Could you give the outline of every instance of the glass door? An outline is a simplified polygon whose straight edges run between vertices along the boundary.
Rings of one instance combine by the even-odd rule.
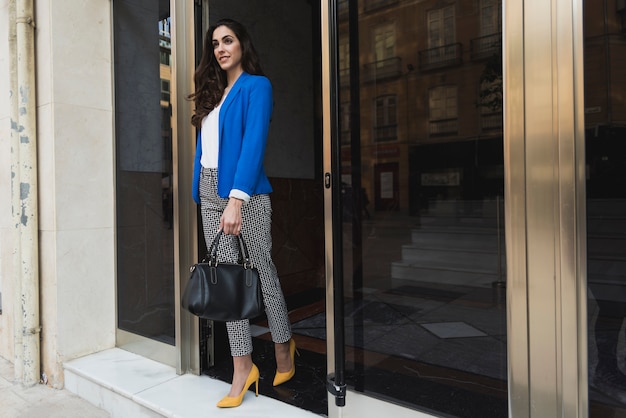
[[[344,408],[329,408],[331,416],[374,416],[373,411],[405,417],[427,414],[464,417],[506,417],[508,413],[507,384],[506,273],[504,215],[504,164],[503,159],[501,1],[495,0],[455,3],[353,0],[339,2],[329,32],[337,54],[330,54],[329,64],[338,74],[329,81],[328,105],[338,116],[327,127],[332,143],[324,157],[329,173],[326,217],[332,219],[332,283],[334,323],[327,325],[336,338],[331,366],[331,392],[340,392],[344,381],[348,390]]]

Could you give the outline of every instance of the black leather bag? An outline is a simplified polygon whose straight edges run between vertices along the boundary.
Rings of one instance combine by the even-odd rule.
[[[230,321],[255,318],[264,312],[264,307],[258,270],[251,263],[245,242],[241,234],[238,235],[239,255],[239,263],[233,263],[217,262],[217,251],[222,231],[220,230],[214,239],[205,259],[190,268],[190,277],[181,300],[182,307],[198,317],[218,321]]]

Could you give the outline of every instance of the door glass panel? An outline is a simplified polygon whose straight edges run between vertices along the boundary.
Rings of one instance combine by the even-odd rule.
[[[506,290],[504,232],[504,179],[502,115],[501,1],[487,0],[441,5],[438,9],[433,2],[363,0],[350,2],[339,9],[339,99],[342,184],[347,381],[354,390],[414,408],[448,416],[471,417],[507,417],[507,373]]]
[[[172,151],[170,91],[171,79],[170,9],[168,1],[144,1],[116,0],[113,3],[114,25],[116,162],[117,285],[118,328],[136,334],[169,344],[175,345],[174,298],[174,283]]]
[[[609,417],[626,416],[626,344],[625,340],[626,296],[626,103],[624,69],[626,61],[626,5],[621,1],[600,3],[585,2],[584,13],[585,118],[587,225],[587,266],[588,294],[589,392],[591,417]]]

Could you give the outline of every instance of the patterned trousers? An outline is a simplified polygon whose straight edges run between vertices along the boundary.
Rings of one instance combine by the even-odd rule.
[[[285,343],[291,339],[291,327],[288,316],[287,308],[276,269],[271,257],[272,246],[271,229],[271,219],[272,209],[269,194],[253,195],[250,200],[242,206],[242,225],[241,232],[246,242],[250,254],[250,258],[254,265],[259,271],[264,302],[272,339],[276,343]],[[202,168],[200,180],[200,187],[201,209],[203,228],[207,249],[211,244],[218,230],[220,218],[229,200],[221,198],[217,193],[217,169]],[[249,320],[226,322],[231,354],[233,356],[245,356],[252,352],[252,340]],[[236,262],[238,255],[238,246],[235,237],[231,235],[224,235],[220,240],[218,251],[218,261],[227,262]]]

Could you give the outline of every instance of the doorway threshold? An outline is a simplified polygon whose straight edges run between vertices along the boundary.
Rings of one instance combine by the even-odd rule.
[[[112,417],[146,416],[151,417],[176,417],[183,418],[233,416],[214,406],[228,392],[230,384],[205,376],[198,376],[189,374],[177,375],[174,368],[119,348],[113,348],[64,363],[66,389],[96,406],[109,412]],[[237,408],[238,415],[247,417],[300,418],[321,417],[319,415],[262,395],[255,399],[253,391],[248,391],[241,406]]]
[[[294,377],[287,382],[277,387],[272,386],[275,370],[274,343],[270,340],[269,333],[253,339],[253,351],[252,356],[254,363],[260,368],[260,375],[259,394],[263,395],[297,408],[309,411],[316,416],[328,416],[328,394],[326,390],[326,355],[307,349],[316,346],[320,346],[325,350],[325,341],[317,339],[315,345],[311,344],[311,338],[299,336],[295,337],[300,355],[296,356],[295,361],[296,372]],[[222,381],[228,385],[232,378],[233,371],[231,357],[222,357],[215,365],[203,371],[204,375]]]

